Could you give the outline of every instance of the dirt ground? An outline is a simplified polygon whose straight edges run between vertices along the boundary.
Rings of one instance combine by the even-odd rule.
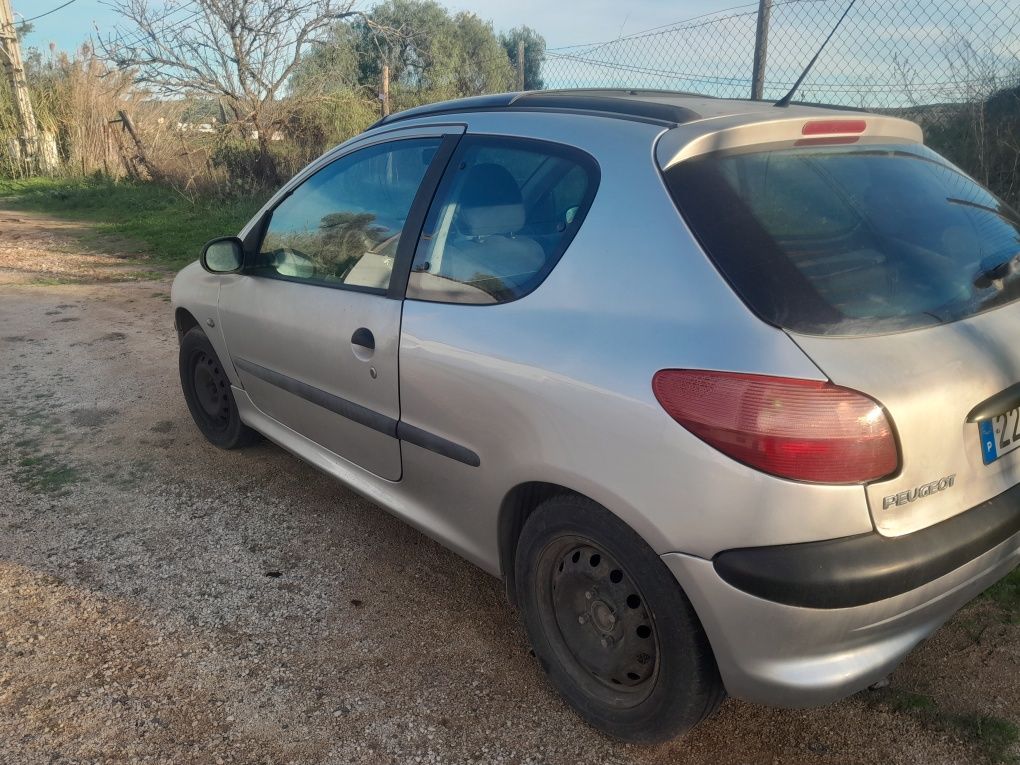
[[[268,442],[240,452],[220,452],[199,437],[178,390],[175,335],[169,309],[169,279],[121,281],[145,269],[76,245],[79,226],[0,210],[0,765],[75,763],[630,763],[966,763],[1019,756],[1015,742],[997,753],[993,746],[1002,726],[985,715],[1020,724],[1020,625],[987,599],[974,603],[911,655],[884,691],[868,691],[825,709],[784,712],[728,699],[717,715],[683,739],[654,748],[621,745],[585,727],[552,692],[530,652],[517,616],[504,599],[500,583]]]

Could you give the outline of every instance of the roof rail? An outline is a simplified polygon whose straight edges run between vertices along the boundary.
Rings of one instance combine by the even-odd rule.
[[[701,115],[679,104],[658,100],[643,100],[642,95],[691,97],[698,95],[668,91],[591,89],[531,91],[478,96],[418,106],[383,118],[374,124],[372,128],[405,120],[428,116],[469,112],[510,110],[519,111],[546,111],[590,114],[674,125],[695,120]]]
[[[639,96],[671,96],[705,98],[713,98],[717,97],[695,92],[645,88],[578,88],[546,89],[539,91],[529,91],[533,93],[548,93],[571,94],[617,96],[617,97],[626,96],[634,97]]]

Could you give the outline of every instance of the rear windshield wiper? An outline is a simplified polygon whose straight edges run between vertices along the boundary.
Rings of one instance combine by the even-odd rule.
[[[946,201],[950,203],[982,210],[994,214],[1009,223],[1015,226],[1020,226],[1020,221],[1015,216],[1004,213],[1001,209],[962,199],[958,198],[947,197]]]

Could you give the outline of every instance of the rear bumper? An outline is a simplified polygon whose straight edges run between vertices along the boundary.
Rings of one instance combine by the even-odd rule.
[[[948,536],[926,556],[917,557],[924,544],[933,544],[948,529],[912,534],[923,544],[869,535],[828,542],[741,551],[740,566],[719,565],[728,553],[717,555],[715,562],[676,552],[662,557],[694,604],[712,644],[727,691],[735,697],[776,706],[800,707],[827,704],[856,692],[888,675],[912,648],[938,628],[962,606],[1020,564],[1020,529],[1010,525],[1020,513],[1020,501],[1013,490],[949,521]]]
[[[729,550],[714,556],[714,567],[724,581],[750,594],[782,604],[825,609],[854,607],[876,602],[909,592],[959,568],[1020,532],[1020,488],[1019,484],[992,499],[954,517],[907,535],[891,538],[874,533],[810,543]]]

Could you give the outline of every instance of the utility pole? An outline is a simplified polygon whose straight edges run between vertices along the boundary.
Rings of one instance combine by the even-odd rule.
[[[382,117],[387,117],[390,113],[390,68],[388,64],[383,64],[381,74],[380,92],[381,110]]]
[[[518,90],[523,91],[525,90],[525,71],[524,67],[525,51],[524,40],[518,40],[517,45],[517,70]]]
[[[19,138],[21,157],[31,174],[47,163],[40,152],[40,132],[36,123],[30,99],[21,56],[20,47],[15,28],[12,8],[9,0],[0,0],[0,55],[10,83],[16,115],[19,123]]]
[[[752,89],[751,96],[752,100],[762,100],[764,86],[770,16],[772,7],[772,0],[759,0],[752,78]]]

